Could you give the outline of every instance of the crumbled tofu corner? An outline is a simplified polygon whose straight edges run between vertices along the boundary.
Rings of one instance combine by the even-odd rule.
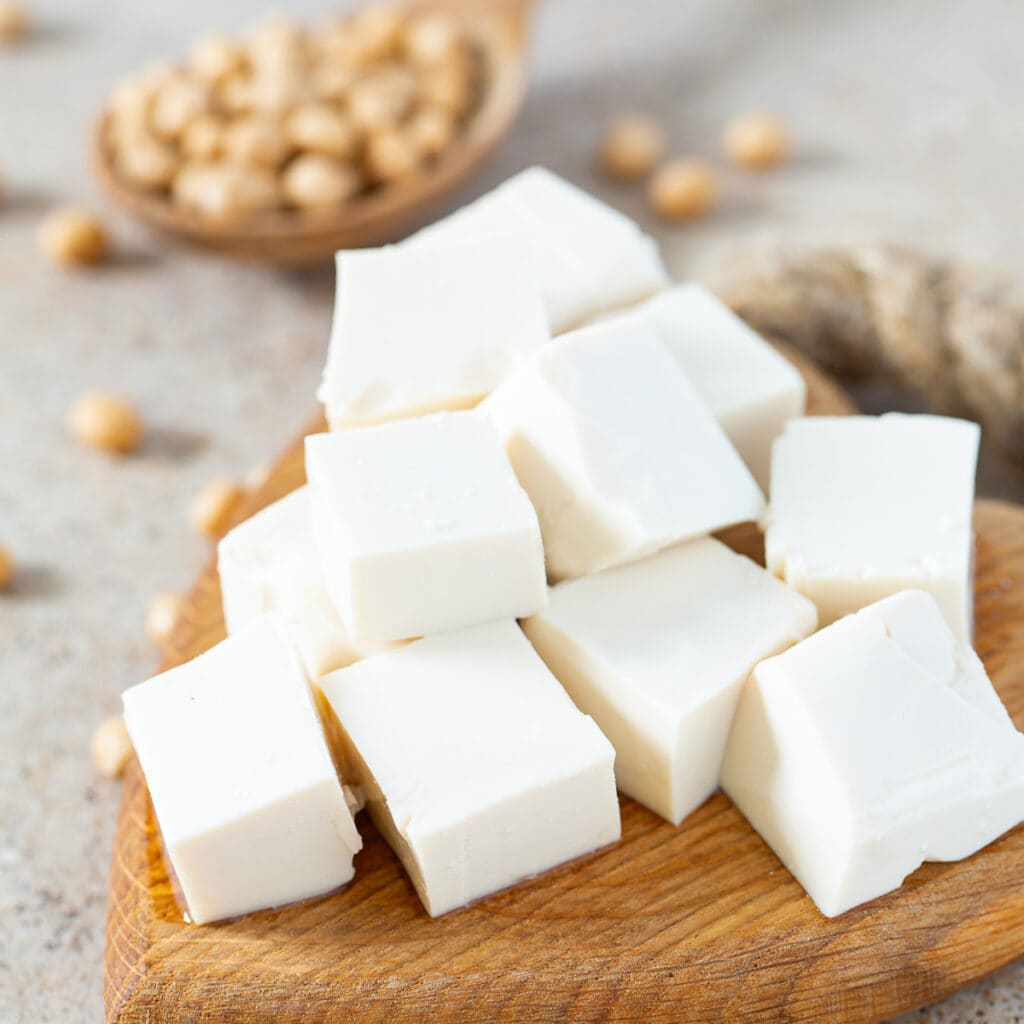
[[[344,798],[351,814],[354,816],[364,809],[366,805],[366,797],[363,787],[356,785],[343,785],[342,788]]]

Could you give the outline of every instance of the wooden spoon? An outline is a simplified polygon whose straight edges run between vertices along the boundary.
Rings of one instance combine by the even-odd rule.
[[[166,196],[132,186],[116,172],[106,140],[106,113],[99,118],[92,134],[92,164],[103,188],[116,203],[151,226],[236,259],[294,265],[324,262],[338,249],[370,246],[392,241],[425,222],[430,211],[480,167],[506,135],[523,103],[526,87],[525,58],[526,30],[532,0],[448,0],[447,7],[457,11],[479,51],[485,85],[477,108],[457,139],[432,163],[408,179],[367,192],[330,211],[311,213],[279,211],[223,223],[171,202]]]

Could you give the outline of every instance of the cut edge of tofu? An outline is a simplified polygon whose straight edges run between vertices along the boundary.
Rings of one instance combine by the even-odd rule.
[[[167,855],[169,877],[187,920],[199,925],[270,907],[293,903],[329,892],[348,883],[354,875],[353,857],[363,847],[362,839],[344,795],[335,750],[321,704],[319,690],[310,683],[287,625],[279,614],[271,612],[259,615],[250,628],[263,624],[274,632],[293,658],[300,690],[295,696],[311,714],[310,722],[325,759],[325,774],[300,788],[293,788],[216,824],[182,828],[175,817],[169,834],[161,821],[156,797],[151,796],[158,823],[161,844]],[[217,909],[217,897],[206,891],[203,883],[181,858],[187,851],[230,838],[238,839],[238,833],[248,837],[268,827],[259,819],[276,810],[283,811],[296,799],[322,801],[332,823],[325,833],[320,821],[321,834],[316,851],[306,848],[303,852],[319,859],[317,881],[304,888],[293,889],[279,885],[273,897],[264,896],[247,901],[237,898],[229,910]],[[138,727],[132,728],[137,713],[135,707],[146,686],[162,679],[166,687],[184,670],[196,671],[209,651],[123,691],[124,719],[149,787],[151,779],[145,774],[146,756]],[[340,859],[331,870],[324,860],[331,842],[342,845],[349,854],[347,864]],[[245,641],[243,636],[227,637],[216,645]],[[265,839],[270,843],[280,830],[275,825]],[[308,811],[303,811],[298,820],[308,826]],[[241,858],[228,858],[231,863],[247,863]],[[286,856],[289,851],[277,851]]]
[[[555,853],[534,862],[499,884],[467,885],[464,878],[453,894],[450,877],[446,886],[429,876],[420,859],[422,845],[459,835],[464,819],[449,808],[443,813],[418,817],[410,812],[398,820],[379,782],[345,725],[329,694],[324,694],[335,721],[335,732],[339,739],[343,777],[359,786],[365,794],[366,808],[375,824],[401,861],[428,914],[433,918],[470,904],[560,866],[604,849],[621,838],[621,819],[614,778],[614,749],[592,718],[579,710],[544,664],[513,618],[507,621],[522,641],[524,656],[536,661],[538,670],[550,676],[550,696],[587,729],[593,749],[562,764],[556,774],[544,780],[542,789],[549,800],[565,787],[584,786],[581,798],[589,799],[601,818],[598,834],[586,833],[587,839],[582,845],[569,829],[565,831]],[[472,806],[473,817],[486,817],[522,805],[520,820],[534,822],[537,796],[532,785],[508,788],[499,799]],[[332,685],[329,679],[323,680],[328,691]],[[578,812],[578,799],[571,804]]]
[[[335,305],[327,356],[315,396],[323,407],[330,431],[340,431],[424,416],[435,412],[464,410],[475,407],[500,381],[489,388],[478,388],[463,384],[454,384],[447,395],[403,403],[396,399],[390,407],[361,410],[361,399],[339,392],[338,381],[345,376],[344,367],[339,367],[345,351],[341,339],[345,333],[343,321],[344,297],[343,264],[347,259],[394,255],[395,259],[421,258],[416,249],[399,243],[371,249],[339,250],[335,255],[336,276]],[[501,253],[500,248],[516,250],[514,256],[522,271],[517,290],[530,292],[533,302],[521,301],[518,308],[530,313],[529,335],[532,343],[520,354],[519,364],[533,351],[551,339],[552,333],[541,285],[529,270],[530,254],[522,233],[511,226],[508,230],[490,229],[470,239],[458,237],[431,244],[430,251],[456,257],[489,245],[498,245],[498,261],[509,258],[509,252]],[[500,351],[481,346],[474,359],[467,357],[468,366],[480,369],[480,353]],[[379,401],[379,376],[370,393]]]
[[[598,853],[621,839],[621,819],[619,815],[617,798],[613,798],[617,830],[598,845],[572,853],[568,857],[537,865],[535,870],[526,872],[498,887],[471,891],[461,884],[456,895],[431,893],[429,879],[420,858],[418,843],[459,828],[457,822],[435,823],[418,836],[418,821],[412,815],[400,822],[396,821],[380,786],[350,738],[346,734],[344,741],[346,767],[364,795],[365,807],[377,829],[399,859],[425,910],[433,918],[470,906],[492,895],[514,888],[551,870]],[[596,760],[572,772],[551,780],[551,787],[561,787],[590,774],[603,772],[605,762]],[[506,797],[488,811],[496,811],[506,804],[532,799],[526,791]],[[608,751],[607,760],[609,769],[613,760],[613,751]],[[614,770],[610,769],[609,776],[614,779]],[[344,734],[344,727],[339,724],[338,729]]]
[[[623,711],[615,695],[622,674],[600,654],[585,647],[559,619],[553,600],[548,608],[520,623],[528,639],[583,713],[591,715],[616,749],[616,778],[621,791],[677,826],[719,788],[719,776],[732,719],[745,684],[759,663],[782,652],[811,635],[817,627],[817,615],[813,603],[795,591],[790,592],[795,605],[800,605],[804,618],[797,620],[775,643],[735,677],[697,701],[673,707],[632,689],[630,707]],[[705,731],[721,736],[714,768],[689,763],[685,754],[687,728],[675,725],[675,719],[687,710],[713,722]],[[681,546],[708,544],[764,575],[765,569],[712,537],[688,541]],[[621,745],[642,745],[647,763],[639,768],[617,754]],[[660,781],[668,780],[669,800],[663,800],[658,780],[645,777],[652,762],[657,765]],[[560,583],[552,589],[585,587],[601,573]],[[646,708],[654,730],[645,729],[635,713],[640,706]],[[611,574],[637,568],[640,562],[605,570]],[[670,547],[648,557],[657,560],[675,549]],[[773,580],[775,588],[785,586]]]
[[[1024,737],[1010,719],[976,654],[950,629],[933,597],[925,591],[904,590],[839,620],[756,667],[741,696],[723,763],[722,788],[824,914],[831,918],[900,888],[908,877],[927,862],[964,860],[1024,820]],[[985,720],[992,735],[1003,733],[1017,752],[999,771],[1000,780],[1013,770],[1013,787],[993,824],[994,779],[981,776],[979,792],[956,799],[968,806],[980,802],[985,808],[985,823],[972,840],[940,835],[921,846],[911,835],[920,818],[937,820],[949,814],[933,807],[876,835],[877,825],[867,825],[872,831],[864,836],[861,816],[840,780],[840,772],[811,717],[799,687],[792,687],[783,667],[786,657],[803,644],[821,645],[830,631],[858,619],[870,622],[878,616],[878,607],[924,596],[931,607],[932,624],[949,632],[954,674],[948,681],[937,677],[882,620],[883,635],[929,684],[964,706],[964,713]],[[768,777],[775,758],[771,748],[788,728],[802,732],[806,740],[803,750],[791,743],[787,756],[799,764],[788,773],[811,791],[820,791],[822,806],[845,808],[843,828],[824,837],[806,788],[797,802],[774,798],[760,784],[743,785],[744,773],[757,780]],[[900,862],[893,869],[884,863],[872,865],[857,887],[847,880],[866,848],[888,840]],[[742,750],[755,758],[755,768],[747,774],[733,765],[732,752]],[[815,849],[829,849],[828,862],[843,867],[823,874],[814,864]],[[773,712],[767,711],[766,692],[772,692]]]

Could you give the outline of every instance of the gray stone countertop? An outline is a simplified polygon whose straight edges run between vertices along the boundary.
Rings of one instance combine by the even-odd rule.
[[[185,525],[189,497],[213,475],[241,476],[282,447],[308,421],[328,335],[333,289],[331,270],[300,274],[234,265],[153,238],[104,205],[87,173],[85,146],[89,122],[112,79],[150,59],[178,52],[202,30],[240,27],[268,8],[256,0],[146,4],[118,0],[28,0],[40,30],[21,46],[0,50],[0,169],[8,183],[8,201],[0,211],[0,539],[22,567],[16,587],[0,597],[0,1021],[31,1024],[99,1022],[106,876],[120,787],[95,779],[86,747],[94,724],[117,709],[120,689],[151,674],[156,657],[141,628],[145,607],[155,590],[186,588],[209,553]],[[637,0],[550,0],[539,9],[532,52],[533,84],[525,112],[498,160],[463,194],[466,199],[529,163],[543,163],[637,216],[659,238],[676,277],[697,275],[738,246],[767,241],[833,243],[880,238],[908,242],[1024,274],[1019,192],[1024,156],[1023,6],[1014,0],[832,0]],[[677,151],[714,155],[721,125],[736,110],[763,106],[784,114],[798,141],[798,158],[780,172],[758,179],[725,170],[723,208],[698,226],[667,228],[651,220],[638,189],[612,186],[593,173],[592,149],[605,116],[635,106],[664,115]],[[64,433],[63,416],[73,397],[90,386],[124,391],[139,402],[151,434],[139,455],[117,461],[73,447]],[[114,263],[91,272],[61,272],[44,263],[34,243],[38,219],[51,203],[90,200],[109,217],[119,247]],[[911,1018],[939,1022],[1024,1020],[1024,964],[1020,963]],[[992,456],[984,462],[981,491],[1024,500],[1024,473]],[[857,396],[870,409],[901,405],[901,396],[878,389]],[[288,5],[299,13],[327,13],[331,6],[307,1]]]

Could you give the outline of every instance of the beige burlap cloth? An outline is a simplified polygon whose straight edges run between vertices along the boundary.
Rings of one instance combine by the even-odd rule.
[[[1024,461],[1024,301],[1014,282],[1002,274],[923,255],[900,246],[874,245],[844,249],[801,251],[766,248],[736,255],[717,269],[708,281],[735,310],[760,331],[794,345],[842,378],[886,374],[924,400],[933,410],[978,419],[989,437],[1019,460]]]

